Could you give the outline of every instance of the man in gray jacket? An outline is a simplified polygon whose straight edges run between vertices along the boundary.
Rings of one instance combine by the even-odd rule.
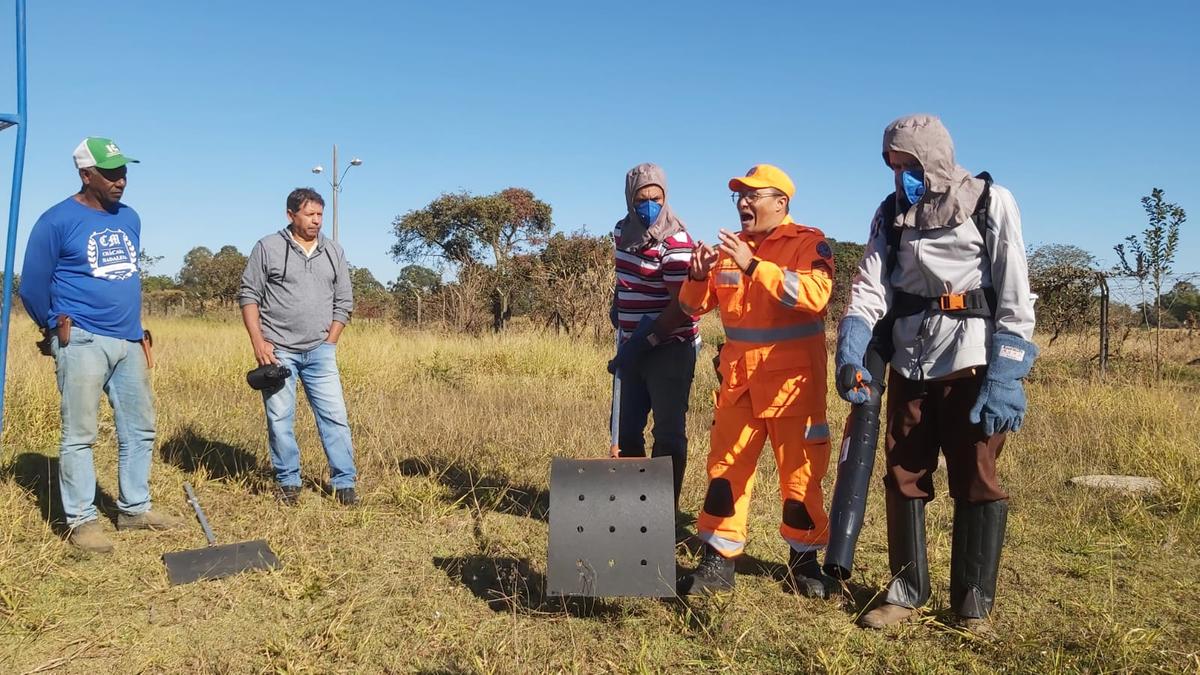
[[[840,323],[836,359],[839,394],[852,403],[865,403],[874,384],[863,360],[872,338],[891,368],[887,389],[885,481],[889,559],[892,575],[885,603],[861,617],[863,626],[878,628],[912,618],[930,596],[923,505],[933,497],[933,478],[939,450],[946,456],[949,490],[955,503],[950,590],[950,606],[970,631],[988,632],[1007,515],[1007,495],[997,480],[996,463],[1008,432],[1020,429],[1027,405],[1022,383],[1039,351],[1033,343],[1034,297],[1030,290],[1019,212],[1012,194],[985,175],[973,176],[955,162],[952,139],[938,117],[916,114],[892,122],[884,131],[883,156],[894,177],[896,190],[876,211],[868,244],[853,283],[846,315]]]
[[[274,364],[286,367],[291,374],[281,386],[263,391],[270,452],[281,502],[290,505],[297,504],[300,492],[300,452],[294,434],[297,376],[303,384],[330,467],[330,479],[337,502],[348,506],[357,503],[355,466],[347,414],[336,358],[336,345],[352,311],[352,293],[349,267],[341,247],[320,234],[324,201],[312,188],[297,188],[287,197],[286,210],[289,226],[256,242],[249,257],[238,296],[243,318],[259,366]]]

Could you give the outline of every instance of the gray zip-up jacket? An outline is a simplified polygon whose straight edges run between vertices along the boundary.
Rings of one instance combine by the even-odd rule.
[[[898,200],[895,221],[884,224],[882,205],[873,218],[871,236],[853,283],[846,315],[860,317],[872,328],[892,306],[894,289],[928,298],[992,287],[996,295],[994,318],[962,317],[933,310],[896,319],[892,334],[895,352],[890,365],[899,375],[912,380],[933,380],[988,363],[993,334],[999,330],[1032,342],[1034,327],[1034,294],[1030,291],[1019,209],[1010,191],[998,185],[991,185],[985,228],[976,227],[973,213],[986,184],[955,162],[952,138],[939,119],[930,115],[910,115],[896,120],[885,128],[882,148],[885,164],[891,151],[910,154],[921,164],[925,192],[913,205]],[[893,226],[901,229],[894,269],[887,273],[887,233]]]
[[[298,352],[308,351],[317,347],[326,339],[332,322],[349,323],[353,305],[350,271],[343,249],[336,243],[319,234],[317,246],[311,257],[307,256],[285,228],[258,241],[252,249],[244,272],[238,297],[240,307],[255,303],[259,308],[262,332],[265,339],[281,349]]]
[[[993,332],[1002,330],[1032,342],[1034,329],[1034,296],[1030,291],[1025,251],[1018,208],[1009,190],[992,184],[987,225],[987,256],[979,230],[970,219],[956,227],[929,229],[903,228],[894,271],[885,279],[887,255],[887,227],[879,210],[874,216],[871,236],[853,282],[846,314],[861,317],[872,327],[890,308],[894,289],[926,297],[965,292],[984,286],[996,290],[995,321],[976,317],[960,318],[937,311],[897,318],[893,332],[895,352],[890,365],[902,376],[915,380],[937,379],[963,369],[987,364]]]

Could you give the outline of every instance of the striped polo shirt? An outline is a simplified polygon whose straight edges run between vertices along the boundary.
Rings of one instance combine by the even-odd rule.
[[[682,231],[661,242],[652,241],[639,251],[633,252],[616,249],[615,254],[618,319],[622,341],[628,338],[644,316],[656,318],[670,303],[668,285],[678,289],[687,278],[694,243],[687,231]],[[694,319],[688,319],[665,341],[694,342],[700,340],[698,327]],[[620,241],[621,227],[619,222],[614,233],[614,241]]]

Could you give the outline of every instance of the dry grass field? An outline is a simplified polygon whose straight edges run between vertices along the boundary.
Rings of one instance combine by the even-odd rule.
[[[327,471],[310,414],[303,406],[297,422],[308,486],[298,508],[282,508],[272,499],[261,400],[243,382],[252,357],[240,323],[181,319],[153,320],[159,363],[153,374],[159,422],[152,487],[157,507],[188,516],[181,485],[192,481],[221,542],[266,538],[285,563],[284,569],[177,587],[168,585],[160,554],[204,545],[199,526],[165,534],[113,533],[118,549],[106,556],[80,555],[61,540],[57,499],[58,399],[51,360],[37,356],[29,321],[15,316],[0,469],[0,672],[676,672],[1199,672],[1200,664],[1200,369],[1184,364],[1200,355],[1200,340],[1172,334],[1166,381],[1147,382],[1144,336],[1128,339],[1106,382],[1098,381],[1085,361],[1085,343],[1066,337],[1046,352],[1029,384],[1030,415],[1001,458],[1001,475],[1013,497],[995,620],[999,636],[989,642],[960,633],[946,623],[951,503],[941,474],[928,525],[934,597],[924,620],[883,632],[864,632],[852,623],[888,579],[881,489],[875,480],[850,600],[841,604],[788,596],[777,581],[787,550],[778,536],[774,468],[766,453],[751,521],[752,537],[734,594],[698,601],[627,599],[563,602],[544,594],[549,463],[556,456],[601,457],[607,450],[606,346],[529,333],[484,338],[403,332],[385,325],[353,325],[338,348],[361,474],[362,507],[344,510],[318,491]],[[702,502],[713,374],[702,357],[692,397],[691,456],[682,508],[694,514]],[[1066,478],[1083,473],[1134,473],[1159,478],[1167,489],[1154,498],[1119,497],[1065,487]],[[103,513],[115,518],[115,437],[106,418],[96,452]],[[849,407],[831,395],[830,425],[839,430]],[[696,553],[685,545],[678,550],[681,565],[694,565]]]

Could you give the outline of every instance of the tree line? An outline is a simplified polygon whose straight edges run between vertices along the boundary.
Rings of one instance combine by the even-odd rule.
[[[513,321],[572,334],[599,336],[608,334],[607,310],[614,282],[611,235],[591,235],[581,229],[567,233],[555,231],[551,206],[524,188],[509,188],[492,194],[446,193],[422,207],[397,216],[390,225],[394,240],[389,253],[403,266],[395,279],[382,283],[366,267],[351,267],[357,318],[390,320],[405,325],[476,333],[505,330]],[[1098,287],[1101,277],[1128,280],[1139,288],[1139,302],[1111,306],[1110,320],[1118,326],[1150,328],[1195,327],[1200,310],[1200,291],[1191,276],[1174,274],[1175,256],[1186,213],[1156,188],[1142,201],[1150,225],[1138,235],[1130,235],[1114,247],[1119,265],[1104,270],[1092,254],[1073,244],[1045,244],[1028,251],[1031,288],[1037,295],[1038,328],[1050,334],[1052,342],[1063,334],[1093,331],[1099,320]],[[148,311],[205,313],[234,304],[246,256],[228,244],[215,251],[199,246],[189,251],[177,276],[154,273],[160,259],[141,252],[142,271]],[[863,244],[831,240],[837,276],[828,315],[840,317],[847,301],[854,270],[863,252]]]

